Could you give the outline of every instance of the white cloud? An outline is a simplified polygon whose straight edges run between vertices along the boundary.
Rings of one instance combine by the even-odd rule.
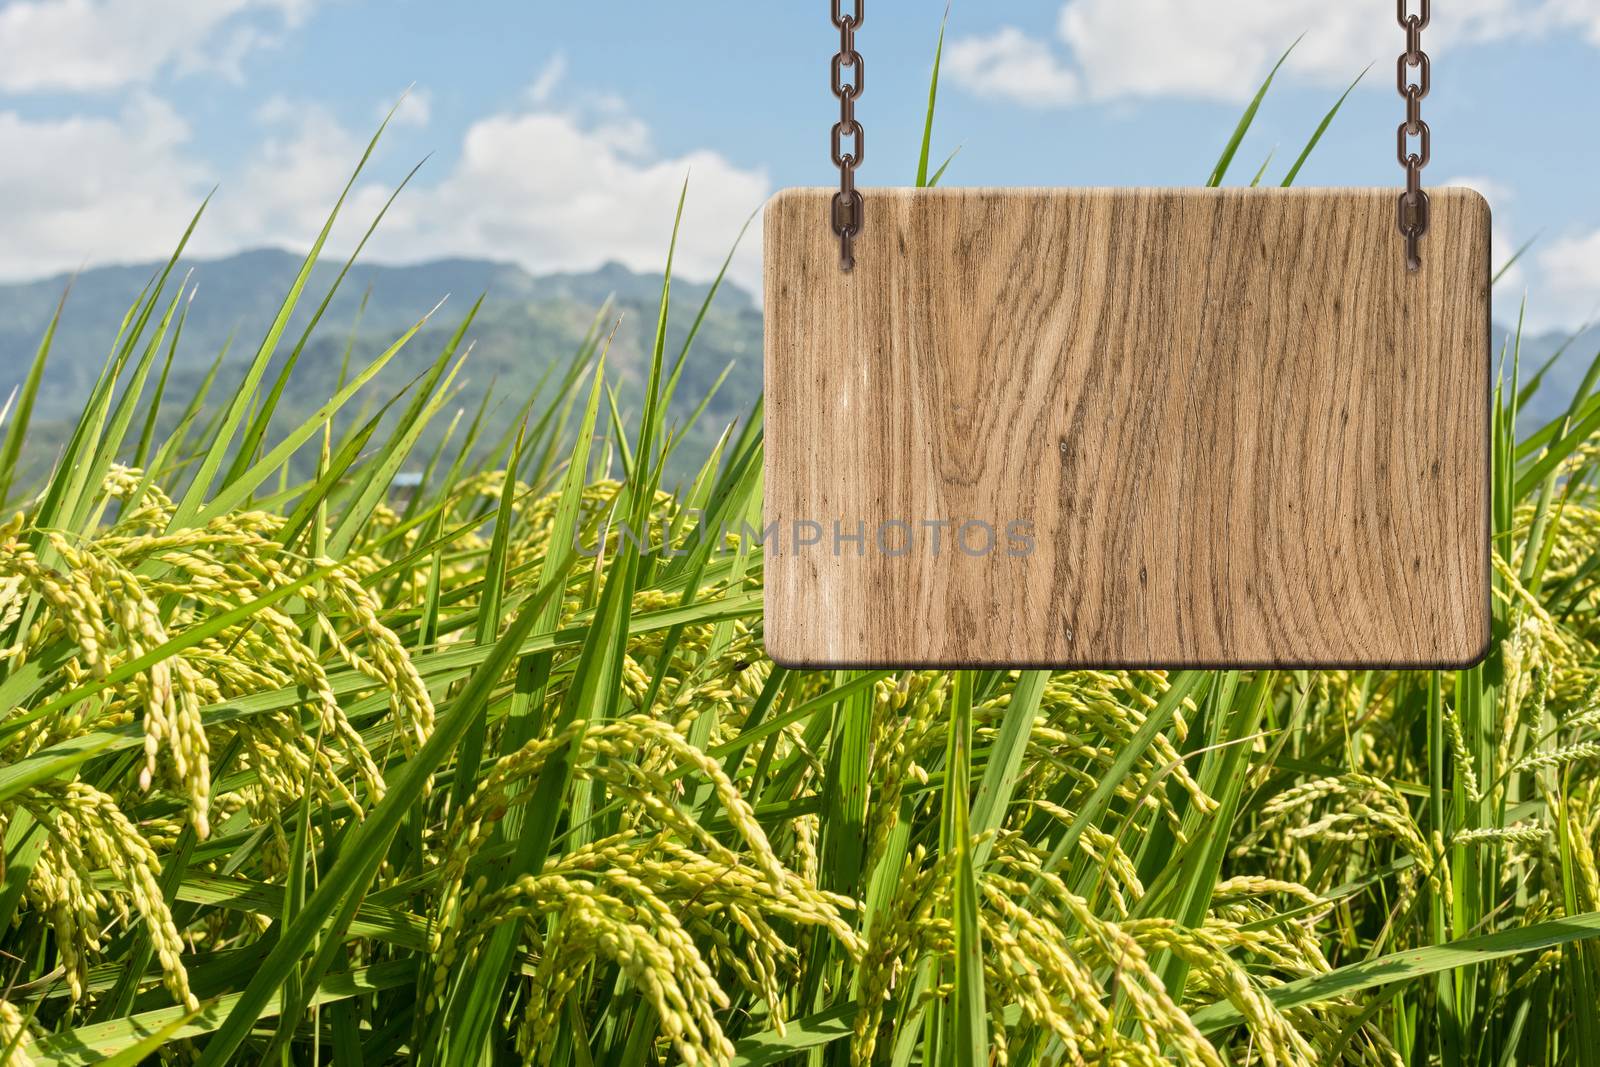
[[[1065,67],[1046,43],[1030,37],[1014,27],[1007,26],[986,37],[969,38],[954,42],[948,50],[945,62],[950,75],[958,82],[981,96],[1010,100],[1033,106],[1054,106],[1074,103],[1081,97],[1081,85],[1077,75]]]
[[[182,154],[190,129],[168,104],[143,94],[135,96],[117,116],[34,121],[0,110],[0,202],[7,203],[7,237],[0,245],[0,277],[31,278],[96,262],[150,258],[171,250],[207,188],[205,172]]]
[[[255,113],[263,135],[237,172],[224,177],[206,221],[196,235],[194,248],[201,254],[219,254],[255,246],[305,247],[320,229],[344,187],[365,146],[367,135],[350,132],[324,106],[279,96],[267,99]]]
[[[37,120],[0,110],[0,200],[10,205],[7,240],[0,243],[0,278],[27,279],[95,263],[147,260],[169,255],[202,199],[220,182],[216,168],[200,160],[192,150],[190,128],[171,105],[141,90],[117,115]],[[217,255],[257,246],[304,247],[319,229],[360,156],[365,140],[349,133],[325,109],[274,96],[255,111],[263,135],[237,171],[223,179],[190,247],[199,255]]]
[[[426,127],[432,118],[432,100],[431,93],[425,89],[413,87],[395,104],[383,103],[379,104],[374,117],[380,122],[393,111],[392,124],[398,126]]]
[[[591,118],[531,107],[484,118],[466,130],[456,163],[432,181],[426,169],[402,195],[380,228],[367,258],[403,263],[452,254],[515,261],[533,272],[589,269],[615,259],[637,270],[659,270],[664,262],[673,216],[685,176],[691,181],[676,265],[686,276],[703,279],[715,275],[743,222],[768,196],[772,185],[763,171],[741,168],[713,151],[657,152],[645,124],[624,113]],[[0,197],[8,206],[10,230],[0,248],[0,278],[32,278],[90,263],[153,259],[169,253],[199,202],[220,176],[194,154],[189,128],[167,103],[140,92],[119,116],[34,120],[0,110]],[[191,246],[198,255],[218,255],[258,246],[305,248],[318,231],[365,147],[369,131],[349,129],[322,106],[275,96],[256,109],[261,133],[256,147],[230,166]],[[393,177],[370,177],[390,168],[381,155],[356,190],[329,247],[331,255],[348,251],[392,190]],[[732,277],[749,288],[759,287],[760,225],[756,225],[735,262]]]
[[[1600,47],[1600,0],[1551,0],[1547,17],[1559,24],[1574,25],[1583,29],[1589,42]]]
[[[976,92],[1036,106],[1062,106],[1085,101],[1173,95],[1233,101],[1249,98],[1288,43],[1305,34],[1284,68],[1290,77],[1319,83],[1344,84],[1371,62],[1391,65],[1403,42],[1392,0],[1229,0],[1225,3],[1195,3],[1190,0],[1066,0],[1059,12],[1055,42],[1029,37],[1009,27],[990,36],[958,40],[950,47],[953,80]],[[1600,0],[1455,0],[1447,18],[1435,19],[1427,32],[1428,49],[1434,56],[1459,44],[1578,28],[1600,45]]]
[[[59,91],[102,92],[145,83],[167,68],[181,72],[212,71],[236,78],[245,55],[277,41],[269,26],[286,27],[297,25],[306,17],[311,0],[13,0],[0,8],[0,90],[12,92]],[[265,24],[250,21],[248,16],[272,16]]]
[[[529,90],[529,98],[533,103],[541,105],[548,102],[565,77],[567,70],[567,61],[564,53],[557,53],[541,70]]]
[[[1594,321],[1600,313],[1600,228],[1585,234],[1571,234],[1558,239],[1549,245],[1538,257],[1545,284],[1540,292],[1540,300],[1549,304],[1554,321],[1570,324]]]
[[[436,255],[461,254],[513,260],[534,271],[590,269],[612,259],[638,270],[659,270],[664,261],[675,207],[686,176],[690,188],[677,253],[677,267],[690,277],[709,278],[719,268],[744,220],[768,197],[772,186],[765,172],[741,168],[717,153],[703,149],[666,157],[653,150],[646,125],[626,115],[591,122],[573,114],[532,108],[483,118],[467,129],[455,167],[435,184],[404,195],[381,228],[373,250],[381,257],[411,260]],[[759,233],[753,233],[742,246],[732,272],[736,279],[752,289],[759,283]]]
[[[1600,320],[1600,228],[1588,233],[1570,233],[1552,242],[1536,242],[1526,254],[1507,270],[1495,289],[1495,299],[1500,307],[1500,318],[1513,323],[1521,312],[1522,301],[1527,297],[1526,322],[1529,332],[1564,331]],[[1485,177],[1454,177],[1440,184],[1477,189],[1489,201],[1493,214],[1491,268],[1498,272],[1523,245],[1525,237],[1516,226],[1513,191],[1501,181]],[[1537,267],[1532,273],[1538,283],[1530,289],[1528,267]]]
[[[1495,289],[1495,300],[1501,304],[1501,318],[1513,322],[1526,295],[1526,319],[1530,331],[1567,330],[1600,318],[1600,229],[1587,233],[1570,233],[1549,243],[1538,242],[1504,274]],[[1449,186],[1464,186],[1478,190],[1489,201],[1493,214],[1492,234],[1492,269],[1499,271],[1522,246],[1526,236],[1517,232],[1513,192],[1507,185],[1492,178],[1468,176],[1453,178],[1441,184]],[[1537,285],[1530,291],[1528,266],[1536,266]]]

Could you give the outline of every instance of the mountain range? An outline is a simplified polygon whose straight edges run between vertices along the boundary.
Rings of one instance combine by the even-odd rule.
[[[656,327],[662,279],[612,263],[592,272],[533,275],[513,264],[452,258],[409,266],[355,265],[343,281],[301,356],[279,409],[280,426],[295,426],[336,390],[345,358],[358,369],[444,301],[373,384],[384,399],[432,364],[480,296],[483,303],[465,338],[471,347],[455,404],[470,416],[491,389],[489,428],[480,439],[493,441],[553,367],[558,375],[596,327],[611,335],[606,365],[624,411],[637,408]],[[51,316],[66,295],[29,431],[28,454],[33,466],[47,462],[64,441],[106,359],[126,311],[165,264],[98,267],[69,275],[0,286],[0,405],[24,377]],[[256,250],[221,259],[181,263],[173,275],[193,287],[165,394],[174,419],[226,347],[212,399],[243,373],[301,267],[301,257],[279,250]],[[748,293],[727,282],[718,291],[697,332],[674,401],[681,420],[707,395],[726,368],[727,376],[680,450],[686,456],[702,456],[730,422],[747,418],[761,391],[761,312]],[[673,280],[666,358],[675,360],[709,291],[709,285]],[[343,264],[318,263],[274,358],[281,363],[303,331]],[[433,437],[425,435],[416,457],[424,456]]]
[[[351,269],[305,350],[282,406],[283,425],[293,425],[334,391],[348,349],[352,366],[376,356],[445,297],[445,302],[378,380],[393,391],[431,363],[478,297],[484,301],[468,335],[472,348],[458,405],[470,413],[492,388],[491,406],[504,426],[549,370],[565,365],[608,306],[602,329],[616,328],[607,364],[624,406],[636,399],[647,369],[663,278],[612,263],[591,272],[533,275],[516,265],[474,259],[446,259],[409,266],[356,265]],[[48,462],[63,442],[106,358],[125,313],[163,264],[95,267],[75,275],[0,285],[0,404],[22,380],[50,317],[65,294],[65,303],[30,429],[27,455],[34,467]],[[301,265],[299,256],[279,250],[255,250],[220,259],[182,263],[176,274],[194,287],[168,385],[169,406],[180,408],[226,346],[228,350],[213,398],[244,369]],[[678,418],[688,415],[727,368],[727,376],[681,450],[685,456],[700,456],[730,422],[747,417],[761,392],[762,312],[748,292],[725,282],[710,306],[690,352],[675,400]],[[1600,347],[1600,328],[1573,338],[1555,333],[1523,337],[1520,354],[1523,383],[1555,353],[1562,351],[1523,413],[1524,432],[1560,414]],[[674,280],[667,354],[676,357],[709,289],[706,285]],[[287,353],[342,265],[329,262],[317,266],[277,358]],[[1496,327],[1496,354],[1505,346],[1507,331]]]

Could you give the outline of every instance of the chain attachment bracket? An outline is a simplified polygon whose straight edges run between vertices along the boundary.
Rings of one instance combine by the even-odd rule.
[[[829,225],[840,240],[840,267],[845,272],[851,271],[855,265],[854,242],[864,223],[865,206],[862,195],[855,185],[855,171],[865,159],[865,131],[855,115],[855,103],[864,89],[864,62],[856,47],[855,34],[863,21],[865,0],[831,0],[833,22],[840,32],[840,47],[832,62],[831,87],[840,104],[840,116],[832,131],[831,159],[840,172],[840,189],[831,202]],[[847,68],[851,76],[848,82],[844,79]]]
[[[1421,102],[1431,91],[1431,61],[1422,48],[1422,32],[1431,22],[1431,0],[1419,0],[1419,12],[1410,13],[1411,0],[1397,0],[1398,23],[1406,32],[1406,49],[1397,62],[1397,87],[1406,104],[1406,115],[1397,132],[1397,157],[1405,173],[1405,188],[1398,198],[1397,219],[1399,231],[1405,238],[1408,269],[1413,272],[1421,270],[1421,242],[1430,224],[1430,200],[1422,185],[1422,171],[1431,160],[1431,131],[1421,115]],[[1412,138],[1416,138],[1416,147],[1412,149]]]

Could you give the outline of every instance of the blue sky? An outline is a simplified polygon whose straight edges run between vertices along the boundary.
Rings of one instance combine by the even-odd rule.
[[[833,181],[825,155],[834,104],[825,84],[836,39],[824,1],[756,0],[429,3],[399,0],[0,0],[0,193],[9,207],[0,234],[0,278],[32,277],[93,263],[152,258],[170,247],[199,198],[221,185],[196,247],[213,255],[255,245],[304,246],[388,105],[413,86],[351,208],[363,222],[417,160],[430,157],[381,230],[374,258],[405,262],[454,253],[518,261],[531,270],[584,269],[615,258],[643,270],[660,265],[678,184],[692,176],[682,263],[691,276],[713,272],[742,221],[777,187]],[[1202,182],[1247,99],[1281,49],[1306,34],[1240,154],[1232,180],[1245,182],[1271,151],[1269,178],[1281,175],[1332,100],[1368,62],[1376,63],[1299,180],[1306,185],[1396,185],[1394,59],[1404,42],[1390,0],[958,0],[952,13],[935,149],[960,149],[948,185],[1181,185]],[[1491,198],[1502,254],[1537,234],[1537,244],[1497,292],[1499,318],[1508,319],[1526,289],[1531,322],[1549,328],[1577,325],[1600,306],[1600,0],[1441,0],[1426,38],[1434,59],[1432,182],[1468,181]],[[866,185],[902,185],[911,179],[942,0],[872,0],[860,39],[868,64]],[[734,273],[748,285],[759,278],[759,234],[741,251]]]

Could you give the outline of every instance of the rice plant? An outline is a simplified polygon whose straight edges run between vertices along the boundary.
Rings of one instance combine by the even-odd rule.
[[[1600,1062],[1600,672],[1600,357],[1563,418],[1518,438],[1516,413],[1529,396],[1511,342],[1497,394],[1494,429],[1495,644],[1485,664],[1462,672],[788,672],[763,657],[760,549],[728,532],[761,513],[761,411],[729,429],[690,479],[664,484],[689,419],[674,392],[690,348],[667,352],[671,251],[646,387],[631,417],[607,386],[605,320],[503,436],[468,414],[429,455],[416,449],[424,427],[447,415],[469,354],[472,308],[420,379],[395,383],[382,374],[413,328],[302,424],[281,426],[275,409],[321,313],[298,339],[287,334],[327,228],[231,393],[168,397],[163,365],[180,341],[190,289],[169,264],[129,310],[69,444],[38,485],[18,475],[49,333],[6,416],[0,462],[0,968],[0,1046],[8,1063],[656,1064],[1589,1064]],[[1212,177],[1223,181],[1254,106]]]

